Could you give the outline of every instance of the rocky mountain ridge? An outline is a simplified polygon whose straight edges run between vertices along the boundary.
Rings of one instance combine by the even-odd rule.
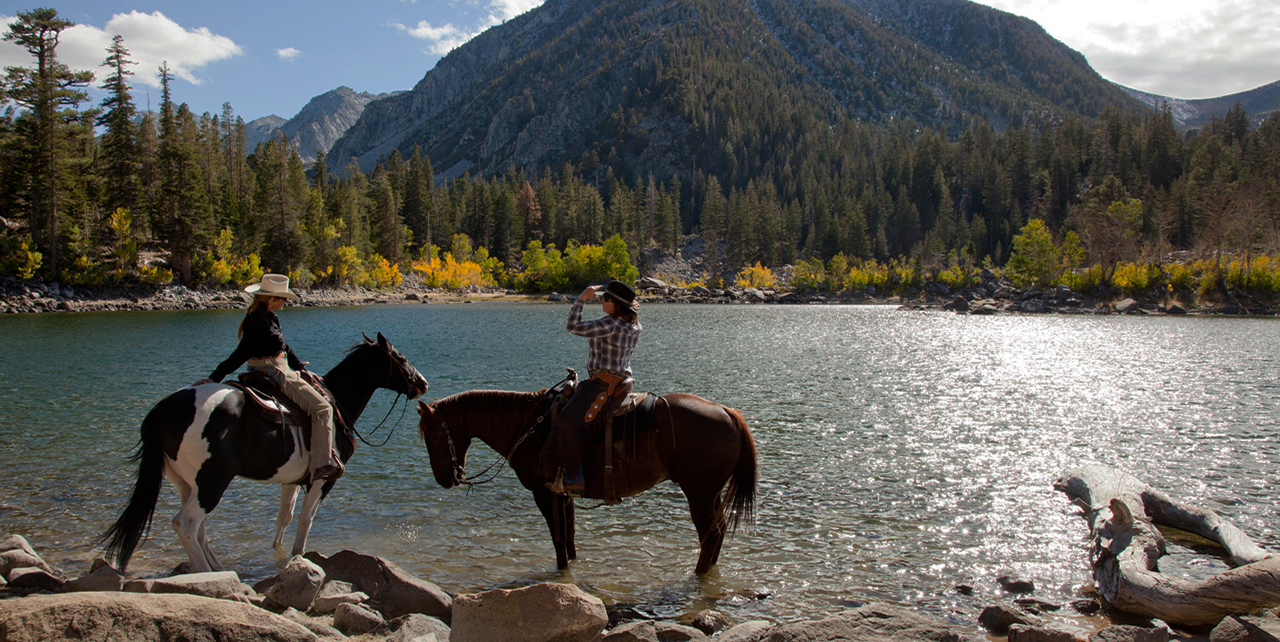
[[[353,125],[371,102],[393,95],[388,93],[374,94],[367,92],[356,92],[345,85],[314,97],[294,116],[287,120],[275,115],[259,118],[247,123],[247,151],[251,152],[258,144],[267,142],[282,132],[288,138],[291,148],[298,152],[303,161],[309,163],[315,160],[317,151],[328,153],[333,144]]]
[[[1256,126],[1273,114],[1280,110],[1280,80],[1246,91],[1215,98],[1197,99],[1182,99],[1157,95],[1118,85],[1130,95],[1155,109],[1163,109],[1164,105],[1168,105],[1176,126],[1183,132],[1202,127],[1214,117],[1222,118],[1238,101],[1248,115],[1252,126]]]
[[[999,127],[1034,120],[1098,114],[1105,106],[1140,110],[1141,104],[1096,74],[1081,55],[1050,37],[1033,21],[964,0],[675,0],[549,0],[540,7],[489,30],[444,57],[409,93],[373,104],[332,150],[334,164],[354,158],[366,171],[395,148],[406,158],[417,144],[428,152],[440,178],[470,170],[491,175],[512,167],[615,166],[631,175],[687,176],[723,150],[745,145],[747,154],[770,155],[744,128],[768,127],[761,137],[795,139],[810,131],[851,120],[888,124],[904,118],[957,133],[972,116],[982,117]],[[744,99],[765,101],[757,108],[778,122],[746,125],[734,111]],[[799,126],[806,131],[779,134]]]

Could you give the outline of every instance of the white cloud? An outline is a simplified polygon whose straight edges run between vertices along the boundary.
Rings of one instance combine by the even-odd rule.
[[[291,61],[301,55],[301,51],[292,47],[277,49],[276,52],[277,56],[282,60]]]
[[[157,69],[166,62],[175,78],[197,85],[202,84],[195,72],[207,64],[243,54],[243,49],[229,38],[214,34],[206,28],[185,29],[158,11],[150,14],[134,11],[127,14],[115,14],[103,28],[82,24],[74,25],[61,33],[57,51],[59,59],[73,69],[93,71],[100,79],[106,71],[101,65],[114,35],[123,35],[123,44],[129,51],[129,58],[139,64],[132,67],[135,81],[154,87],[160,86]],[[25,50],[12,43],[0,43],[0,64],[7,66],[28,66],[34,63]],[[15,18],[2,17],[6,25]]]
[[[1141,90],[1179,98],[1205,98],[1231,94],[1280,80],[1280,5],[1273,0],[1220,0],[1210,3],[1186,0],[979,0],[985,3],[1035,20],[1056,38],[1085,55],[1091,64],[1103,77]]]
[[[490,0],[485,6],[486,16],[474,26],[465,28],[449,23],[440,26],[436,26],[425,20],[419,22],[416,27],[409,27],[395,22],[394,27],[418,39],[428,41],[429,45],[425,52],[431,55],[444,55],[473,38],[487,29],[540,6],[546,0]]]

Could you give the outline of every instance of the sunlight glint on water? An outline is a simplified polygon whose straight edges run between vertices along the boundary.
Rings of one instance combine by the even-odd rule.
[[[543,521],[512,474],[470,492],[436,487],[409,410],[387,447],[362,449],[316,519],[309,547],[329,554],[345,547],[383,556],[454,593],[546,580],[573,581],[604,599],[664,618],[716,607],[737,620],[818,618],[869,600],[916,604],[966,623],[1000,594],[993,578],[1009,572],[1034,580],[1042,598],[1064,602],[1087,580],[1083,520],[1050,485],[1066,468],[1089,463],[1113,464],[1182,499],[1218,510],[1265,546],[1276,546],[1276,445],[1280,325],[1272,320],[1039,316],[979,317],[899,312],[890,307],[649,305],[641,311],[646,330],[635,363],[640,389],[691,392],[743,410],[760,450],[759,523],[726,542],[719,567],[706,577],[694,578],[695,536],[679,488],[666,484],[613,508],[579,512],[577,562],[559,574]],[[82,314],[0,318],[0,499],[0,530],[23,534],[52,561],[76,573],[99,553],[88,542],[109,524],[131,490],[134,470],[128,459],[146,410],[169,391],[203,376],[232,348],[240,312]],[[565,305],[479,304],[285,310],[281,318],[294,347],[322,373],[364,332],[383,331],[431,381],[431,399],[473,388],[536,389],[558,381],[565,366],[584,367],[586,343],[563,332]],[[212,544],[228,566],[250,579],[274,574],[288,553],[269,549],[278,489],[238,480],[210,520]],[[184,558],[168,523],[177,507],[175,492],[165,487],[152,534],[130,568],[135,574],[167,570]],[[1161,568],[1195,577],[1221,568],[1176,549]],[[379,392],[359,426],[368,431],[390,410],[394,395]],[[478,471],[495,457],[478,444],[468,465]],[[958,582],[974,586],[972,598],[955,594]],[[1087,627],[1086,621],[1060,614],[1068,626]]]

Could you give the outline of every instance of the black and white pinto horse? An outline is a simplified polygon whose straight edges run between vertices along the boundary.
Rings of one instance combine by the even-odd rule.
[[[232,480],[237,476],[282,486],[274,546],[279,548],[292,517],[299,485],[307,487],[292,554],[302,554],[318,504],[333,488],[335,480],[313,485],[309,477],[308,436],[298,426],[281,427],[237,388],[219,383],[206,383],[181,389],[159,402],[142,422],[140,444],[134,458],[140,465],[132,496],[118,520],[100,538],[123,572],[140,541],[147,536],[164,475],[177,489],[182,504],[172,524],[196,571],[221,570],[221,565],[208,546],[205,529],[206,516],[214,509]],[[344,463],[355,453],[354,426],[377,388],[387,388],[413,399],[425,392],[428,384],[421,374],[379,333],[376,341],[367,337],[348,351],[344,359],[322,378],[336,402],[335,431],[335,446]]]

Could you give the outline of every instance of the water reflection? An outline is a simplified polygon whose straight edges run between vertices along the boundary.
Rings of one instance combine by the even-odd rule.
[[[384,448],[361,447],[338,488],[321,507],[309,544],[327,554],[347,547],[383,556],[455,593],[547,581],[574,581],[606,600],[652,616],[670,617],[716,607],[738,620],[817,617],[872,600],[916,604],[966,623],[1001,593],[993,578],[1010,572],[1036,581],[1039,597],[1065,602],[1087,578],[1084,522],[1050,484],[1064,469],[1093,462],[1117,466],[1183,500],[1218,510],[1265,546],[1275,546],[1274,465],[1280,366],[1273,351],[1280,326],[1269,320],[1079,317],[974,317],[896,312],[885,307],[727,307],[656,305],[643,309],[646,333],[634,360],[641,389],[691,392],[744,411],[760,452],[759,523],[725,542],[720,566],[706,578],[693,577],[697,539],[679,488],[666,484],[611,508],[578,512],[578,562],[558,573],[546,528],[527,491],[510,474],[474,491],[439,489],[414,433],[412,411]],[[54,562],[78,569],[96,554],[87,543],[110,522],[132,487],[134,469],[127,461],[147,408],[174,388],[204,375],[233,345],[239,311],[0,317],[0,459],[9,480],[0,490],[0,517],[8,530],[23,533]],[[295,347],[320,372],[333,365],[362,332],[383,331],[429,379],[433,398],[473,388],[531,390],[554,383],[567,365],[581,368],[587,348],[562,331],[566,307],[547,305],[430,305],[339,309],[287,309],[283,314]],[[251,577],[274,574],[285,554],[270,548],[278,489],[237,480],[210,520],[210,540],[226,564]],[[163,491],[152,540],[142,546],[131,571],[160,571],[183,559],[167,521],[178,507],[172,490]],[[1165,566],[1191,578],[1219,570],[1183,545]],[[391,406],[393,394],[376,395],[362,427],[371,427]],[[479,470],[496,456],[478,445],[469,465]],[[955,593],[958,582],[974,586],[973,597]],[[1056,615],[1084,628],[1088,620]]]

